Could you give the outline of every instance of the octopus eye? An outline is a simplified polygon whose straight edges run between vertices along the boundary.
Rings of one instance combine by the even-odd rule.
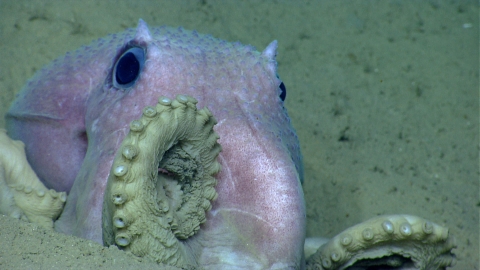
[[[132,47],[122,54],[116,63],[114,67],[113,78],[113,84],[115,87],[124,89],[133,86],[139,77],[141,71],[144,65],[145,61],[145,53],[143,49],[138,47]]]
[[[282,81],[279,87],[281,91],[280,96],[281,100],[284,101],[285,101],[287,92],[286,93],[286,88],[283,82]]]

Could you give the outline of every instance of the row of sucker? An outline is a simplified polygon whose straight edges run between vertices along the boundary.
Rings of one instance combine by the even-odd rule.
[[[195,261],[187,253],[181,241],[192,237],[199,231],[200,225],[206,221],[206,212],[211,209],[211,201],[216,199],[217,195],[215,188],[217,182],[214,176],[219,172],[221,167],[217,160],[221,148],[217,141],[219,137],[213,130],[216,120],[208,109],[197,110],[196,105],[197,101],[192,97],[180,95],[173,100],[161,96],[155,107],[145,107],[141,118],[130,123],[130,131],[122,143],[113,163],[104,198],[103,217],[103,240],[106,245],[115,245],[140,257],[147,257],[157,262],[184,268],[193,268],[197,266]]]
[[[39,189],[35,189],[30,186],[25,186],[21,184],[13,184],[8,186],[8,187],[17,191],[17,192],[21,192],[25,194],[35,194],[37,197],[42,198],[47,194],[53,198],[54,199],[60,199],[62,203],[66,202],[66,196],[65,192],[56,192],[55,190],[51,189],[47,190]]]
[[[408,259],[419,269],[443,269],[454,264],[455,255],[450,252],[456,246],[454,237],[450,235],[448,229],[444,227],[419,217],[407,215],[389,215],[387,216],[379,216],[352,227],[342,232],[320,247],[317,252],[307,259],[307,269],[345,269],[357,263],[369,260],[381,262],[383,258],[401,256]]]

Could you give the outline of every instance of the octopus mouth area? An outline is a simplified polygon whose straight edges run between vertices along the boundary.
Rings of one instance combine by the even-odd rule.
[[[206,221],[205,216],[205,212],[201,211],[196,222],[192,223],[187,217],[179,221],[179,215],[184,214],[182,208],[189,207],[190,202],[197,189],[201,187],[200,183],[197,179],[203,179],[203,167],[200,159],[196,156],[192,156],[184,150],[184,145],[176,144],[169,149],[163,156],[158,166],[158,171],[156,183],[157,198],[157,202],[160,206],[165,200],[169,208],[173,209],[177,218],[172,218],[170,223],[172,231],[177,239],[185,240],[194,235],[199,230],[199,226]],[[204,201],[205,205],[202,208],[206,211],[211,209],[210,201]],[[191,226],[184,226],[190,221]],[[177,222],[182,222],[181,227]]]
[[[222,167],[216,160],[221,148],[217,141],[219,137],[213,130],[216,121],[208,109],[197,110],[196,105],[197,101],[191,97],[180,95],[173,100],[161,96],[156,106],[144,108],[142,118],[130,122],[130,130],[121,145],[114,160],[105,191],[102,217],[103,241],[106,246],[115,245],[140,257],[148,258],[156,262],[184,268],[198,267],[194,257],[187,250],[182,241],[194,236],[200,229],[200,225],[206,221],[206,212],[211,209],[211,203],[217,196],[215,189],[216,181],[214,177]]]

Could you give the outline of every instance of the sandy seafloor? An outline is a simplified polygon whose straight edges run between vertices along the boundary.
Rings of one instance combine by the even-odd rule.
[[[478,1],[314,1],[310,2],[278,1],[77,1],[1,0],[0,8],[0,113],[4,115],[15,94],[35,71],[55,58],[95,39],[136,25],[140,17],[152,25],[181,26],[228,40],[251,44],[262,50],[270,41],[277,39],[279,43],[279,73],[287,88],[287,107],[299,137],[304,157],[305,173],[304,189],[307,206],[307,235],[331,237],[346,228],[376,215],[399,213],[418,215],[448,227],[457,240],[457,265],[452,269],[479,269],[479,127],[479,72]],[[155,268],[154,264],[136,260],[115,248],[106,248],[89,241],[45,231],[39,227],[0,216],[0,269],[94,269],[136,269]]]

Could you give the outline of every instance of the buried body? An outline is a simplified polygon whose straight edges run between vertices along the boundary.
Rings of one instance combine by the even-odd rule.
[[[249,46],[227,42],[193,32],[165,27],[149,29],[145,22],[140,21],[137,29],[106,37],[65,56],[38,72],[20,93],[7,114],[7,134],[1,132],[1,160],[3,172],[0,182],[0,211],[5,214],[37,223],[57,231],[93,240],[105,245],[112,245],[157,262],[183,268],[230,269],[342,269],[353,265],[359,268],[372,267],[443,269],[452,264],[454,241],[447,229],[418,217],[403,215],[379,216],[346,230],[325,244],[321,241],[307,240],[308,252],[304,254],[305,232],[305,206],[302,189],[303,173],[298,141],[283,104],[287,91],[276,73],[276,42],[272,42],[261,54]],[[320,249],[312,256],[310,249]],[[19,157],[12,163],[13,155]],[[27,160],[23,151],[24,142]]]

